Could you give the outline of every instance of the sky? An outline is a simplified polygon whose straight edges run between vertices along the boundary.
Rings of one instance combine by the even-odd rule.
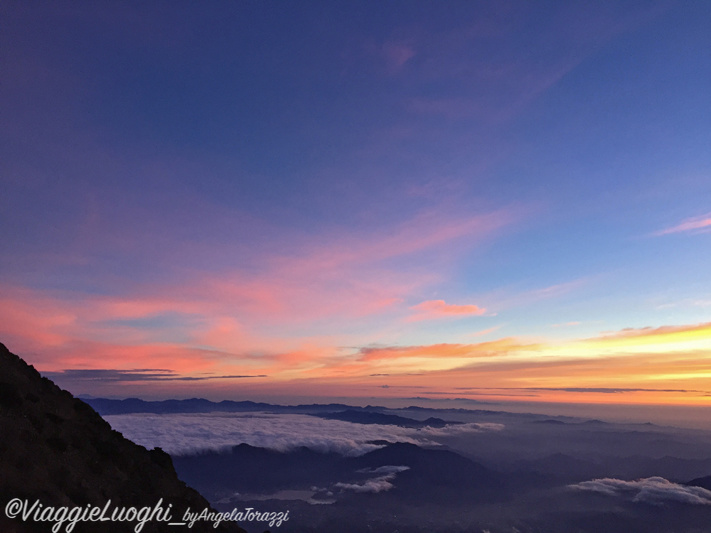
[[[72,393],[111,397],[245,399],[403,397],[707,406],[711,397],[711,7],[706,1],[498,2],[457,1],[21,2],[12,0],[0,6],[0,341]]]

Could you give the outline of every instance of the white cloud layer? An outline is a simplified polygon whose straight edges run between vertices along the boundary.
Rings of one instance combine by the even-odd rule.
[[[578,490],[592,491],[614,496],[620,496],[630,499],[635,502],[641,502],[656,505],[660,505],[666,502],[675,502],[700,505],[711,505],[711,491],[700,487],[682,485],[671,482],[661,477],[651,477],[632,481],[628,481],[612,478],[597,479],[576,484],[569,487]]]
[[[420,435],[424,435],[432,437],[443,437],[468,433],[475,433],[485,431],[499,431],[504,429],[504,424],[496,423],[465,423],[463,424],[449,425],[439,428],[427,426],[418,430]]]
[[[335,484],[334,488],[345,490],[349,490],[360,493],[365,493],[367,492],[376,493],[392,489],[395,486],[391,483],[398,473],[410,469],[406,466],[395,466],[389,465],[376,468],[367,473],[378,473],[385,474],[374,478],[370,479],[362,483],[344,483],[340,482]]]
[[[319,452],[333,452],[351,456],[360,455],[381,447],[371,441],[381,440],[427,445],[436,445],[432,438],[468,432],[472,433],[503,429],[500,424],[477,424],[473,423],[447,426],[443,428],[413,429],[390,425],[361,424],[296,414],[240,413],[202,413],[198,414],[128,414],[103,416],[113,428],[131,440],[148,448],[160,447],[170,454],[184,455],[207,450],[222,450],[243,443],[255,446],[285,451],[304,446]]]
[[[379,474],[383,475],[390,474],[395,474],[409,469],[411,467],[405,466],[386,465],[372,469],[364,469],[357,471],[361,473]]]

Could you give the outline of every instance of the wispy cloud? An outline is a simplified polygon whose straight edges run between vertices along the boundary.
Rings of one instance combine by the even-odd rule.
[[[212,371],[216,375],[262,375],[295,377],[294,372],[319,367],[340,354],[341,332],[383,316],[402,317],[409,310],[401,303],[412,298],[411,294],[441,280],[431,267],[400,269],[400,263],[427,265],[430,258],[443,256],[429,253],[465,238],[469,243],[491,235],[514,220],[513,214],[504,210],[480,215],[453,216],[435,212],[423,213],[391,228],[387,234],[332,233],[319,240],[305,237],[280,251],[260,254],[260,270],[229,270],[212,273],[198,270],[179,282],[139,283],[111,294],[81,293],[65,290],[48,291],[9,285],[0,285],[0,336],[16,350],[25,354],[40,354],[31,360],[43,371],[110,369],[125,372],[140,365],[168,369],[176,373],[170,380],[185,381],[199,371]],[[149,381],[146,375],[93,374],[96,380]],[[78,374],[63,376],[79,380]],[[88,383],[88,373],[81,380]]]
[[[494,291],[486,296],[487,300],[497,301],[497,308],[499,311],[537,305],[541,302],[559,299],[569,297],[591,285],[600,277],[596,276],[585,276],[554,284],[532,289],[515,291],[510,289],[497,291]]]
[[[408,319],[411,321],[416,321],[436,318],[451,317],[474,316],[480,316],[486,314],[486,309],[473,304],[467,305],[462,305],[448,304],[443,300],[429,300],[411,307],[410,309],[417,312]]]
[[[687,219],[676,225],[654,233],[655,236],[660,236],[678,233],[688,232],[697,233],[705,232],[711,230],[711,213],[707,213],[707,214]]]
[[[609,333],[605,333],[598,337],[589,340],[596,343],[612,345],[621,345],[633,343],[642,344],[654,344],[678,342],[691,341],[699,339],[711,339],[711,322],[696,324],[668,326],[636,328],[626,328],[617,332]]]
[[[364,473],[383,474],[377,477],[372,478],[362,483],[344,483],[340,482],[335,484],[334,488],[353,491],[359,493],[376,493],[389,490],[395,486],[392,483],[398,473],[409,470],[409,466],[395,466],[389,465],[374,469],[371,471],[361,471]]]
[[[389,72],[393,74],[402,69],[416,54],[414,47],[410,44],[404,42],[388,41],[383,44],[381,48],[381,52]]]
[[[456,387],[457,390],[468,390],[505,391],[509,390],[532,391],[550,391],[580,393],[593,393],[614,394],[632,392],[677,392],[681,393],[696,392],[703,392],[705,391],[681,389],[664,389],[642,388],[622,388],[600,387],[567,387],[563,388],[547,387],[532,387],[510,388],[473,387],[472,387]]]
[[[80,294],[70,291],[47,291],[7,285],[0,287],[0,334],[15,341],[23,351],[51,348],[56,350],[75,341],[132,345],[163,344],[190,345],[228,352],[249,349],[289,350],[297,346],[287,338],[254,333],[270,328],[289,327],[300,338],[304,338],[303,330],[324,329],[332,330],[384,314],[407,312],[401,302],[411,298],[411,294],[441,280],[432,267],[401,269],[401,263],[431,263],[434,251],[465,238],[469,243],[489,236],[515,219],[512,212],[502,211],[480,215],[456,217],[434,212],[424,213],[392,227],[386,235],[333,233],[317,239],[303,237],[301,241],[277,253],[265,253],[258,259],[262,268],[251,270],[226,269],[214,274],[199,270],[179,281],[145,284],[138,283],[115,294]]]
[[[45,372],[44,375],[53,380],[57,380],[64,383],[68,381],[83,380],[117,382],[142,381],[201,381],[217,379],[226,379],[259,378],[268,377],[264,374],[258,375],[214,375],[188,376],[180,375],[171,370],[159,369],[137,369],[127,370],[105,369],[68,369],[58,372]]]
[[[513,338],[504,338],[493,341],[471,344],[442,344],[398,347],[394,346],[386,347],[366,347],[359,350],[360,359],[366,361],[385,359],[414,358],[479,358],[494,357],[507,354],[524,349],[533,349],[536,345],[523,343]]]

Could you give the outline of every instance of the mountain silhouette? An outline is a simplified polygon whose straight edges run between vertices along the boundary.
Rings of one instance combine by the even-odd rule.
[[[175,521],[181,521],[186,509],[199,512],[209,507],[208,501],[178,478],[170,456],[158,448],[150,451],[126,439],[88,405],[57,386],[0,343],[0,506],[4,510],[9,501],[16,498],[27,499],[30,505],[38,499],[44,508],[66,506],[70,508],[91,506],[104,507],[110,499],[111,509],[123,507],[154,507],[162,499],[164,508],[172,505],[171,517]],[[4,533],[29,533],[50,531],[52,524],[47,522],[23,521],[19,518],[9,519],[4,512],[0,516],[0,530]],[[100,523],[78,523],[75,531],[125,532],[134,529],[135,523],[105,521]],[[196,522],[190,531],[214,531],[244,533],[234,522],[224,522],[215,530],[212,522]],[[155,521],[144,524],[143,532],[176,532],[179,528]]]
[[[684,484],[690,486],[695,486],[707,489],[707,490],[711,490],[711,476],[702,477],[696,478]]]
[[[394,443],[357,457],[347,457],[334,453],[321,453],[302,447],[287,452],[283,452],[241,444],[226,452],[214,451],[173,458],[175,466],[181,477],[214,501],[228,493],[272,493],[282,490],[307,490],[314,486],[336,491],[340,483],[360,485],[380,475],[378,469],[385,467],[406,467],[394,477],[392,489],[378,494],[382,500],[393,499],[412,503],[448,500],[491,501],[503,499],[509,492],[505,478],[500,474],[449,450],[426,448],[407,443]],[[340,497],[358,497],[350,493]]]
[[[345,421],[354,423],[365,424],[371,424],[394,425],[402,427],[415,428],[431,427],[436,428],[441,428],[450,424],[461,424],[461,422],[453,422],[434,417],[431,417],[423,421],[405,417],[377,412],[373,412],[361,410],[347,409],[347,410],[331,413],[323,413],[313,415],[326,419]]]

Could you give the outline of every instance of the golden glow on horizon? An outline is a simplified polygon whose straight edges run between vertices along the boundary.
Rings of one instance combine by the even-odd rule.
[[[112,394],[125,395],[147,390],[180,391],[196,396],[205,390],[237,390],[255,394],[282,389],[292,394],[307,391],[337,391],[339,395],[355,394],[403,396],[415,393],[429,397],[522,398],[543,401],[634,402],[708,403],[711,392],[711,323],[631,329],[568,341],[506,337],[479,342],[349,348],[336,337],[276,338],[256,335],[231,317],[221,315],[196,322],[192,327],[179,333],[185,342],[158,342],[139,326],[130,327],[119,320],[144,312],[149,319],[156,310],[171,308],[170,300],[149,298],[141,300],[64,302],[47,295],[23,290],[4,292],[0,316],[7,345],[17,353],[41,354],[32,362],[42,371],[109,369],[124,371],[140,368],[166,369],[182,380],[102,382],[102,387],[114,387]],[[212,312],[222,304],[182,303],[184,309]],[[267,375],[263,378],[223,378],[231,376]],[[120,322],[110,330],[106,321]],[[92,386],[86,379],[76,386]],[[161,333],[170,338],[174,328]],[[459,311],[476,311],[473,307]]]

